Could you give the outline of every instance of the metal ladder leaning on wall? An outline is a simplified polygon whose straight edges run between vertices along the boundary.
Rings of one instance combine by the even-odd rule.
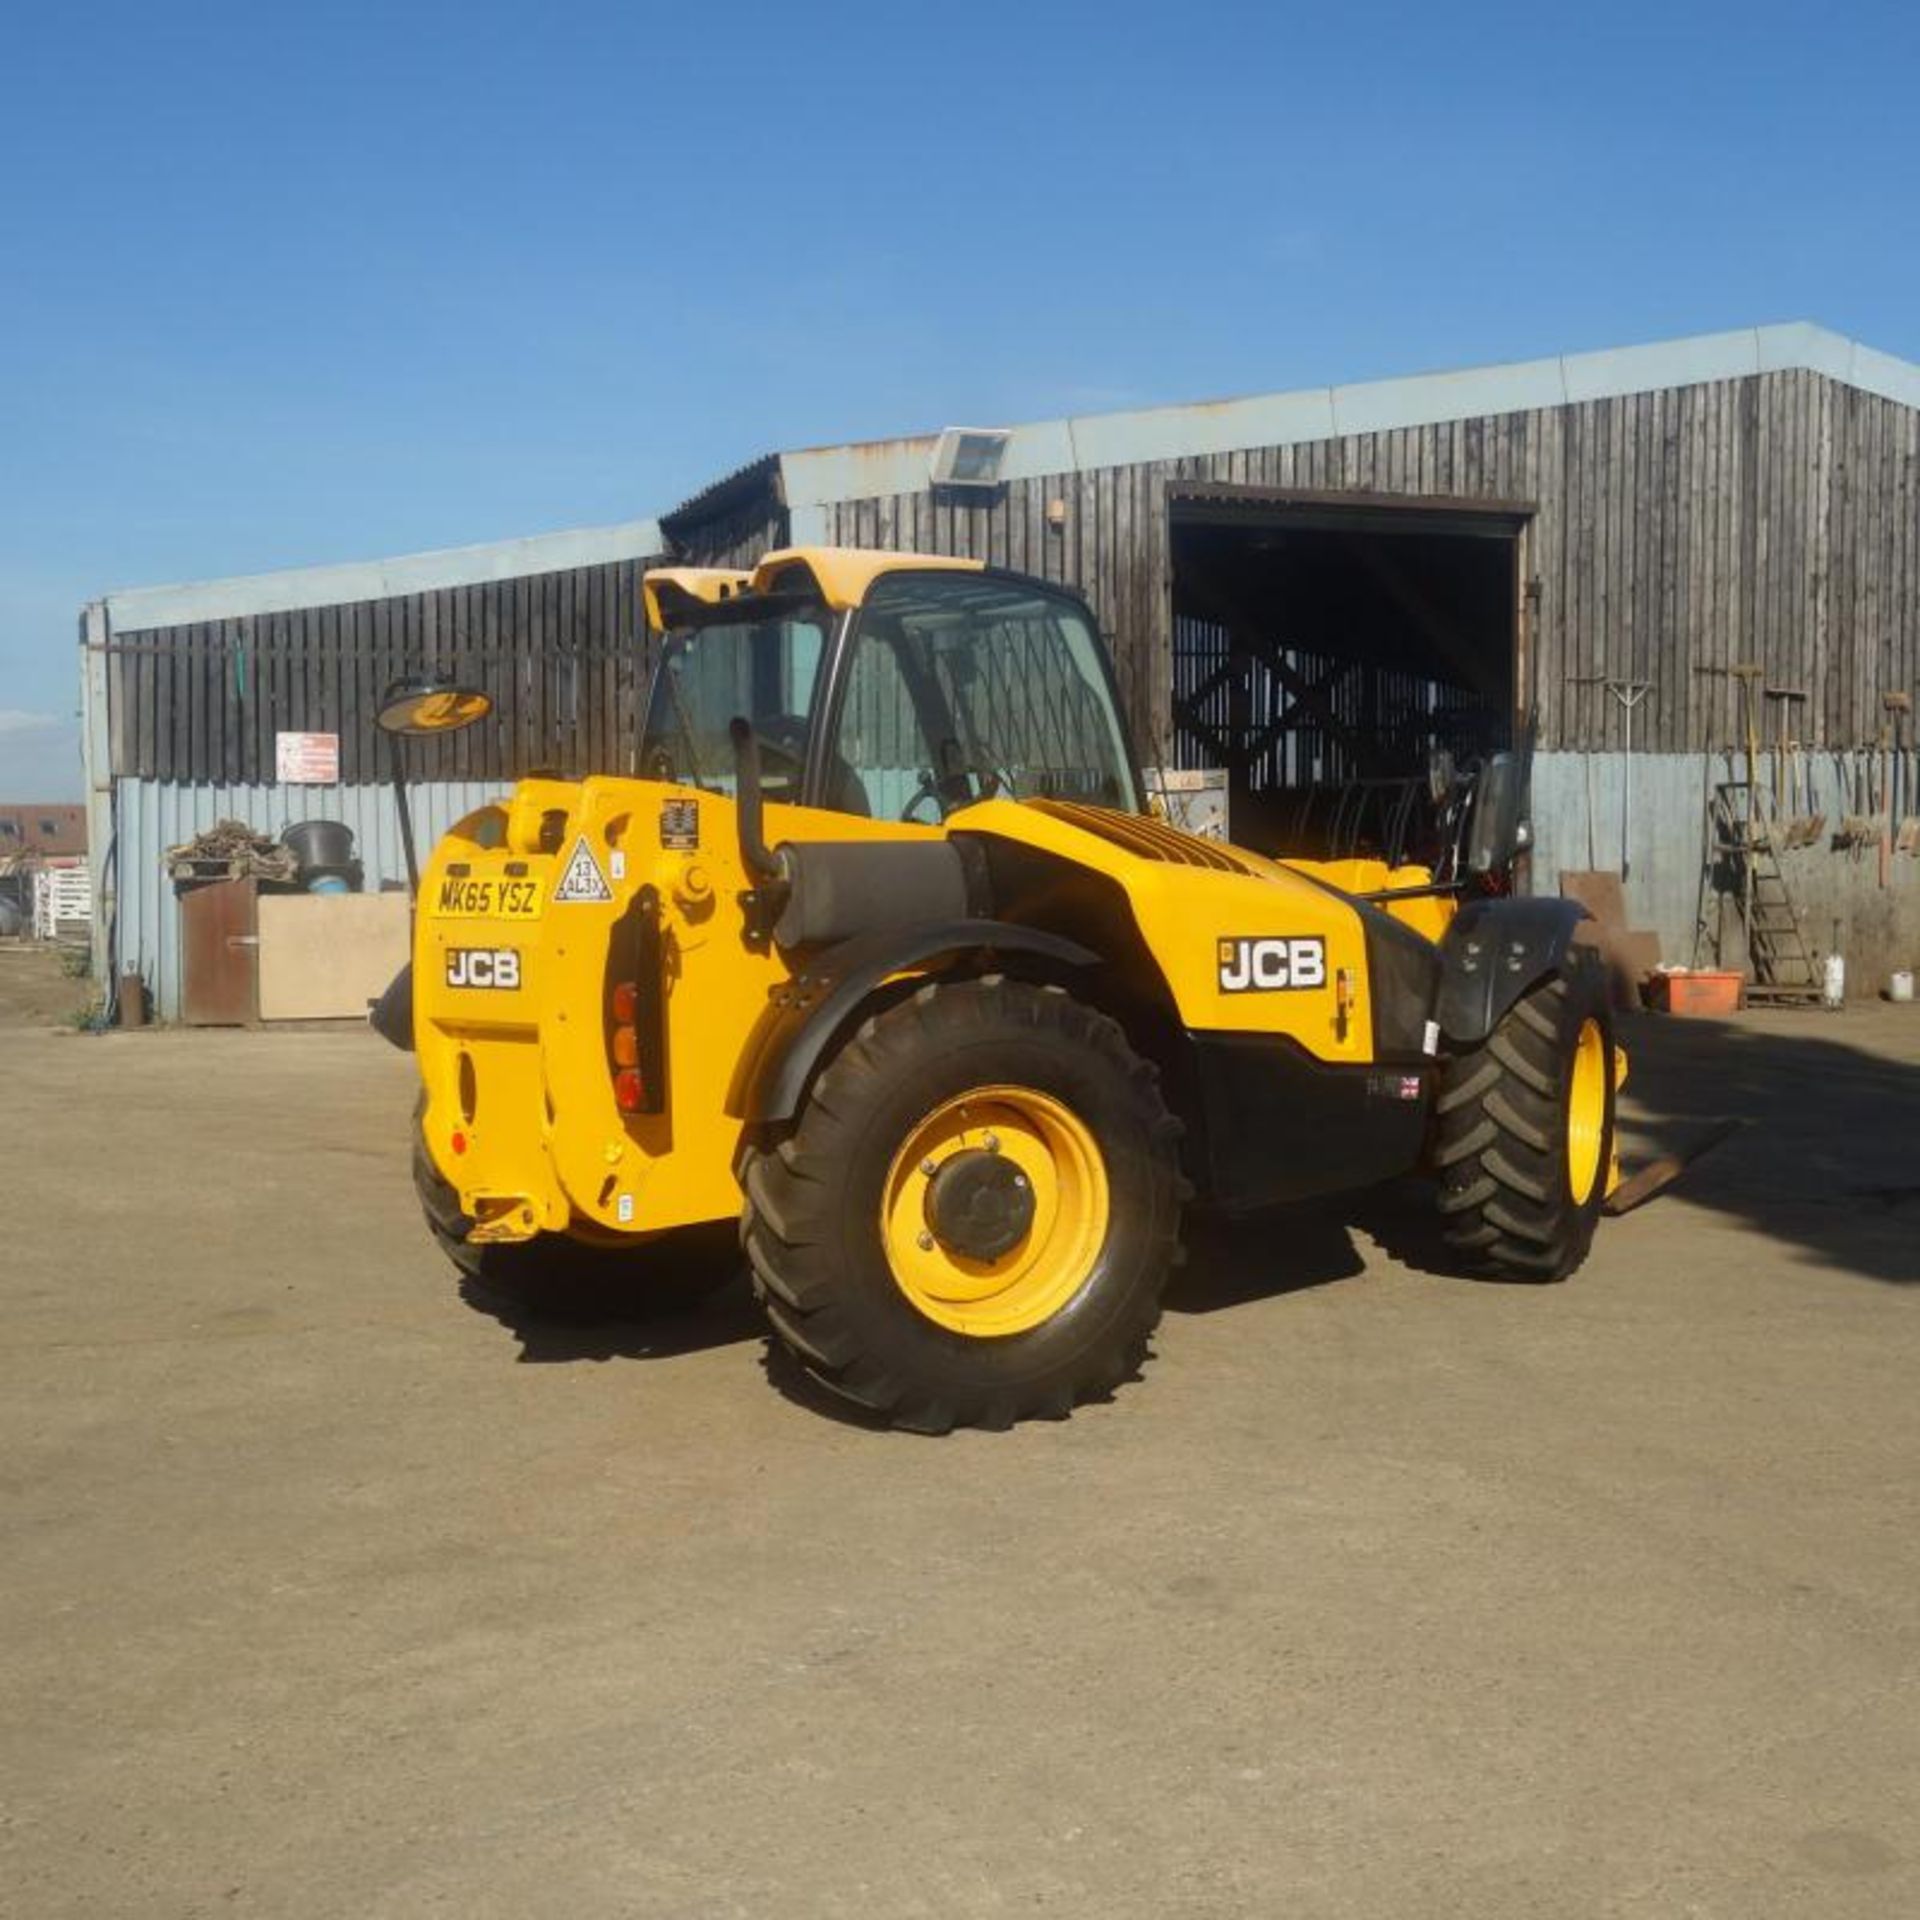
[[[1764,795],[1750,778],[1716,783],[1712,803],[1711,842],[1715,859],[1730,865],[1738,876],[1742,926],[1752,979],[1746,990],[1748,1001],[1769,1004],[1812,1004],[1821,1000],[1821,987],[1815,959],[1807,944],[1799,914],[1778,858],[1779,821],[1761,810]]]

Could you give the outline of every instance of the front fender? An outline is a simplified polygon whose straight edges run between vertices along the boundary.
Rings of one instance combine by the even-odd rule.
[[[1444,1038],[1461,1046],[1482,1041],[1530,987],[1562,965],[1580,921],[1591,916],[1578,901],[1554,898],[1476,900],[1460,908],[1440,943],[1441,981],[1433,1015]]]
[[[729,1115],[750,1123],[787,1121],[795,1117],[807,1084],[836,1039],[877,987],[894,975],[982,951],[1031,955],[1073,969],[1095,964],[1100,956],[1081,944],[1042,930],[983,919],[964,919],[916,927],[882,929],[844,941],[815,955],[804,970],[774,989],[743,1050],[728,1097]]]

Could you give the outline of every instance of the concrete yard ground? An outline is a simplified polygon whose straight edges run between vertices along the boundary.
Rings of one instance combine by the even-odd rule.
[[[78,1036],[12,1027],[1,1037],[4,1587],[0,1591],[0,1911],[57,1916],[994,1916],[1890,1916],[1920,1911],[1920,1010],[1867,1006],[1840,1017],[1751,1015],[1724,1026],[1636,1023],[1635,1115],[1642,1142],[1684,1143],[1703,1117],[1752,1119],[1675,1193],[1604,1229],[1589,1268],[1564,1288],[1524,1289],[1440,1276],[1417,1190],[1200,1235],[1145,1379],[1067,1423],[929,1442],[825,1417],[765,1356],[744,1290],[690,1319],[552,1318],[459,1291],[420,1230],[405,1166],[410,1064],[361,1032]]]

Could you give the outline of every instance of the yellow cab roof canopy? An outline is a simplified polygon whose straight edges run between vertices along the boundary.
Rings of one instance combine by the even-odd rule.
[[[798,547],[767,554],[750,570],[686,567],[657,568],[644,576],[643,589],[649,625],[659,632],[678,624],[695,608],[749,596],[804,590],[837,611],[858,606],[881,575],[906,570],[983,571],[980,560],[850,548]]]

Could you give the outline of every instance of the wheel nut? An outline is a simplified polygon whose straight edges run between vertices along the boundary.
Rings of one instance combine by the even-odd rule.
[[[1000,1152],[1000,1143],[996,1135],[990,1131],[983,1136],[983,1146],[985,1151],[991,1154]]]
[[[922,1230],[917,1236],[916,1243],[920,1250],[924,1252],[932,1250],[935,1245],[933,1236],[930,1231]]]
[[[927,1157],[920,1164],[920,1172],[926,1177],[931,1178],[937,1171],[937,1162],[931,1157]]]

